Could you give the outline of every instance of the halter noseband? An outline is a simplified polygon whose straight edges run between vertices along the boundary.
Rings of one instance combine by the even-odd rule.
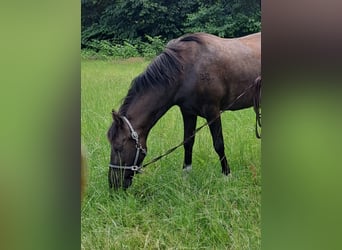
[[[136,172],[141,170],[142,166],[142,165],[137,166],[138,158],[139,160],[140,151],[144,154],[146,155],[147,153],[146,149],[142,148],[141,144],[139,142],[139,138],[138,134],[133,128],[133,127],[129,121],[125,116],[122,116],[123,119],[127,124],[130,130],[132,139],[135,140],[136,146],[136,153],[134,162],[132,166],[126,166],[109,164],[109,167],[118,169],[131,170]]]

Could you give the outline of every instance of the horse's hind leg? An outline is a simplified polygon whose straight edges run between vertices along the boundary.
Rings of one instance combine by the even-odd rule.
[[[225,155],[224,148],[224,142],[222,132],[221,118],[219,116],[214,122],[209,125],[211,134],[212,136],[214,148],[218,155],[221,163],[222,171],[223,174],[227,175],[230,173],[230,169]],[[207,118],[208,123],[209,122],[216,117],[220,115],[217,112],[216,116],[212,116],[209,118]]]
[[[184,147],[184,160],[183,169],[187,171],[191,170],[192,166],[192,152],[195,138],[195,134],[194,134],[196,126],[197,117],[198,116],[187,113],[182,110],[181,110],[183,118],[184,128],[184,142],[185,140]]]

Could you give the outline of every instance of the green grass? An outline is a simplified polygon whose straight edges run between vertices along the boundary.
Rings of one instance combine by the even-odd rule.
[[[86,194],[83,201],[81,215],[81,249],[260,249],[261,227],[260,211],[261,197],[260,140],[256,139],[254,134],[255,116],[252,109],[223,113],[222,118],[226,152],[231,167],[232,177],[222,176],[220,163],[212,145],[212,140],[208,128],[201,130],[196,137],[193,156],[193,170],[188,174],[182,172],[183,148],[178,149],[174,153],[147,167],[143,173],[134,177],[133,185],[125,192],[121,191],[110,195],[108,189],[107,176],[110,148],[106,138],[106,133],[111,123],[111,108],[118,109],[122,99],[126,94],[132,79],[144,70],[149,62],[142,59],[131,59],[122,61],[114,61],[82,60],[82,80],[81,93],[82,97],[81,120],[82,143],[87,153],[88,179]],[[183,127],[180,112],[175,106],[163,117],[152,130],[147,141],[149,153],[144,162],[147,162],[182,141]],[[204,123],[204,119],[198,119],[198,126]]]

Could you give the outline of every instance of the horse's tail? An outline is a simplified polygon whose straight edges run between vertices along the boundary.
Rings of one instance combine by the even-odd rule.
[[[256,137],[260,139],[261,137],[261,136],[258,130],[258,126],[261,127],[261,109],[260,111],[261,103],[261,76],[258,76],[255,80],[254,82],[255,86],[255,90],[254,94],[253,103],[254,110],[256,114],[256,125],[255,127]]]

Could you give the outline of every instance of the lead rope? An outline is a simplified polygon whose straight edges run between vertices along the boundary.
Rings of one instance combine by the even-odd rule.
[[[227,110],[235,104],[242,96],[246,94],[247,91],[253,87],[255,87],[257,92],[256,91],[256,95],[260,95],[261,93],[261,77],[258,77],[253,84],[252,84],[248,87],[236,98],[234,100],[230,105],[228,105],[226,109],[219,112],[219,115],[210,121],[205,123],[196,129],[193,134],[177,145],[167,151],[163,154],[153,159],[147,163],[142,166],[142,168],[143,168],[155,162],[168,155],[186,143],[192,138],[203,128],[206,126],[209,126],[221,116],[221,114]],[[260,128],[261,126],[261,121],[260,123],[261,115],[259,110],[260,98],[261,97],[254,97],[254,110],[257,114],[256,123],[259,123]],[[261,138],[257,130],[256,129],[256,134],[257,138]],[[257,108],[256,106],[256,100],[258,104]]]
[[[261,114],[260,110],[261,98],[261,76],[259,76],[255,81],[255,94],[253,100],[254,112],[255,110],[256,116],[256,120],[255,129],[256,137],[259,139],[261,139],[261,134],[259,133],[258,126],[261,128]]]

